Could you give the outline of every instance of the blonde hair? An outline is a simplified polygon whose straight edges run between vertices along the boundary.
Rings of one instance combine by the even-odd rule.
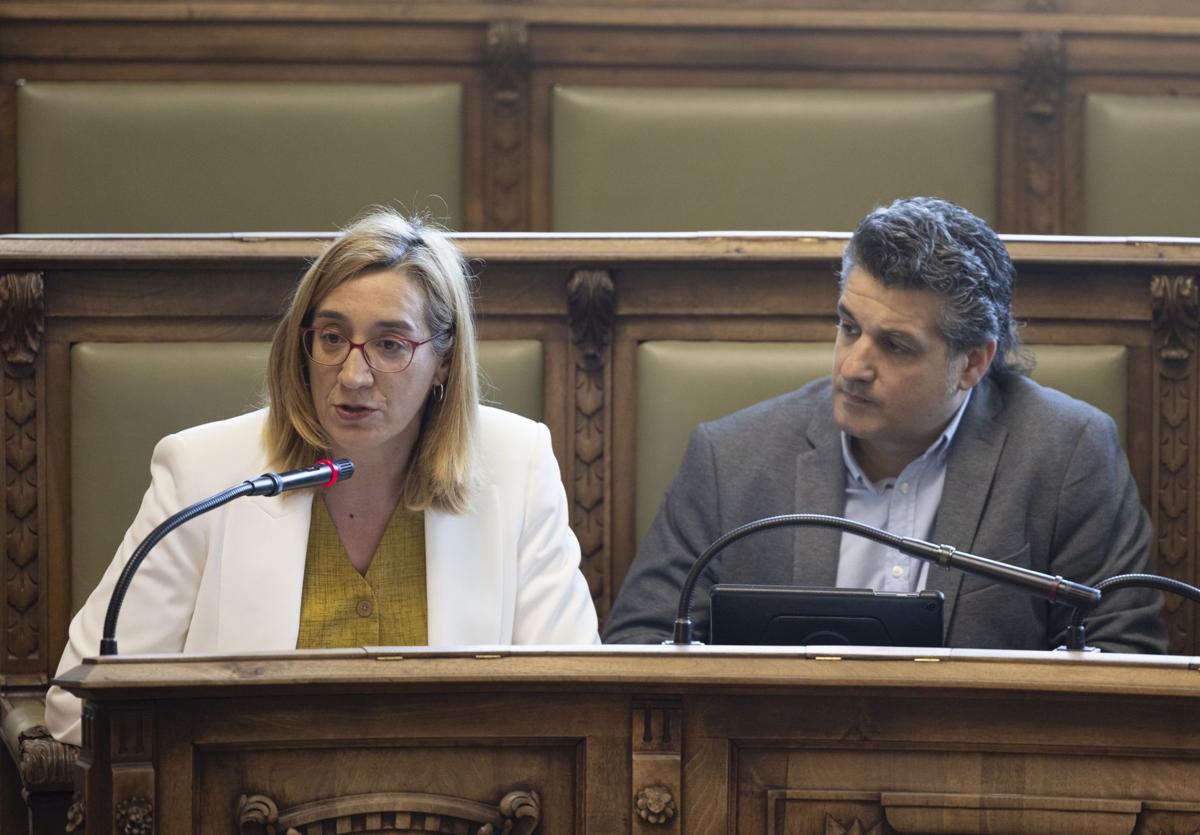
[[[356,277],[381,270],[402,273],[424,291],[427,327],[437,337],[428,344],[449,367],[443,398],[427,397],[420,433],[409,461],[400,502],[412,510],[436,509],[454,513],[465,512],[478,477],[476,426],[479,392],[476,345],[471,302],[471,278],[461,253],[441,230],[388,209],[377,209],[355,222],[318,257],[299,282],[273,337],[269,356],[267,388],[269,398],[266,442],[274,466],[285,469],[305,466],[328,454],[329,443],[312,402],[307,360],[301,344],[301,329],[310,325],[313,312],[331,290]]]

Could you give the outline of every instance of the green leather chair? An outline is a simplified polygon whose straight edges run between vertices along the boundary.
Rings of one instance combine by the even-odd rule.
[[[1094,94],[1087,97],[1084,124],[1084,190],[1085,232],[1092,235],[1139,236],[1200,236],[1200,97],[1150,96]]]
[[[996,102],[992,92],[833,90],[558,86],[552,91],[551,190],[552,228],[557,231],[769,230],[851,230],[868,208],[906,195],[937,195],[956,201],[989,221],[996,216]]]
[[[148,484],[148,463],[155,442],[164,435],[192,425],[249,411],[261,401],[267,350],[266,343],[78,343],[71,351],[72,612],[79,609],[110,562]],[[483,397],[489,402],[538,420],[544,412],[542,344],[533,340],[481,341],[480,361],[485,377]],[[71,756],[45,736],[43,698],[36,692],[24,692],[0,698],[0,735],[14,763],[22,763],[24,746],[46,747],[53,762]],[[54,775],[21,775],[32,826],[38,831],[60,831],[71,799],[71,786]]]
[[[638,347],[636,357],[637,389],[636,430],[636,529],[639,542],[644,537],[683,458],[689,435],[695,426],[788,391],[831,372],[833,343],[682,342],[665,340],[644,342]],[[1128,355],[1125,346],[1041,346],[1028,346],[1038,361],[1032,378],[1092,404],[1111,415],[1124,439],[1127,414]]]
[[[462,88],[456,84],[191,83],[29,82],[16,88],[18,232],[35,233],[201,232],[244,231],[327,231],[345,225],[372,204],[386,204],[415,212],[425,210],[452,229],[460,226],[462,206]]]
[[[71,367],[72,612],[80,608],[108,566],[149,485],[149,463],[154,444],[163,436],[186,427],[247,412],[262,403],[264,371],[268,348],[267,343],[89,343],[72,346]],[[481,340],[480,362],[485,374],[484,400],[536,420],[543,415],[543,360],[541,344],[533,340]]]

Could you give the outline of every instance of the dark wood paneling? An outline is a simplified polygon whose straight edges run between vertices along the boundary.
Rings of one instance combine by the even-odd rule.
[[[348,81],[389,83],[445,81],[463,84],[463,218],[467,229],[544,230],[549,222],[550,88],[556,83],[688,86],[922,90],[975,89],[999,93],[996,225],[1007,232],[1068,233],[1083,230],[1081,102],[1089,92],[1200,96],[1200,17],[1190,0],[986,0],[965,11],[957,0],[847,0],[771,0],[734,4],[722,0],[587,2],[580,0],[512,0],[505,2],[332,3],[324,0],[250,4],[175,1],[118,3],[78,1],[52,3],[0,2],[0,82],[68,80]],[[17,229],[12,88],[0,90],[0,231]]]

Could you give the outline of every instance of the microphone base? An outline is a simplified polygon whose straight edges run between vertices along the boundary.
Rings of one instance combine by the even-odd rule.
[[[118,654],[117,642],[115,638],[102,638],[100,644],[99,652],[100,656],[114,656]]]

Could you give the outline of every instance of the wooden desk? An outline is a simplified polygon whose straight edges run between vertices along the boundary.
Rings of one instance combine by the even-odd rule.
[[[485,648],[453,653],[401,649],[311,652],[272,656],[125,658],[85,663],[60,681],[88,700],[83,755],[88,833],[133,832],[121,810],[150,809],[157,833],[396,831],[590,833],[907,833],[1191,833],[1200,827],[1200,658],[981,652],[811,648],[785,651],[720,648],[598,648],[579,650]]]

